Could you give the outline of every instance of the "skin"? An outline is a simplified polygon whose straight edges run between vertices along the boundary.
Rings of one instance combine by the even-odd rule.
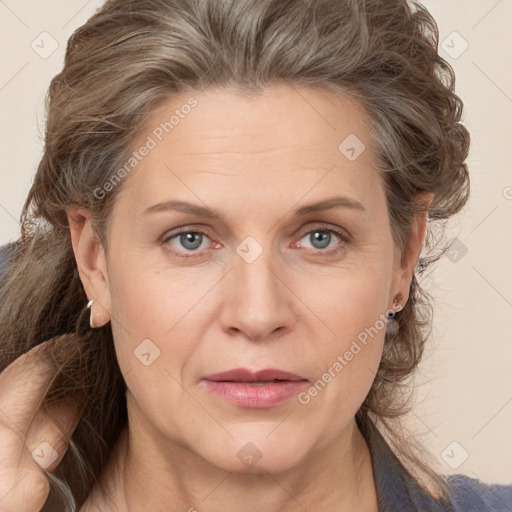
[[[239,367],[252,369],[277,368],[295,373],[314,383],[350,348],[352,341],[390,309],[398,292],[404,305],[425,235],[425,215],[415,218],[408,243],[402,252],[393,244],[383,184],[376,170],[377,161],[364,110],[346,97],[317,88],[274,85],[252,98],[227,88],[181,93],[153,114],[134,147],[139,147],[151,132],[192,96],[199,103],[140,163],[124,180],[112,213],[108,252],[93,235],[87,210],[69,211],[72,241],[79,272],[98,325],[111,320],[118,360],[127,385],[129,428],[124,431],[100,481],[109,487],[115,508],[97,487],[81,510],[173,510],[270,512],[321,511],[377,511],[377,498],[369,450],[353,419],[370,389],[382,355],[384,328],[306,405],[294,397],[267,409],[249,409],[227,403],[207,390],[200,378],[205,375]],[[219,211],[227,221],[172,211],[142,215],[148,207],[171,200],[182,200]],[[298,207],[324,200],[340,194],[362,203],[364,210],[340,207],[299,217],[293,214]],[[352,162],[337,147],[349,134],[356,134],[367,148]],[[160,356],[146,367],[133,353],[145,338],[159,348]],[[235,251],[248,235],[257,241],[263,252],[250,264]],[[178,236],[169,239],[181,227],[206,234],[197,250]],[[251,468],[236,455],[250,441],[262,456]],[[328,227],[350,234],[348,243],[335,234],[323,245],[312,235]],[[420,197],[427,206],[432,198]],[[194,254],[188,260],[177,255]]]
[[[41,343],[19,357],[0,373],[0,511],[5,512],[39,512],[45,503],[50,491],[50,485],[45,470],[51,472],[55,471],[65,455],[68,445],[66,436],[71,436],[79,421],[81,408],[74,404],[63,403],[50,407],[48,414],[39,406],[55,374],[55,367],[48,362],[52,360],[52,352],[65,350],[65,346],[73,341],[73,336],[65,335]]]

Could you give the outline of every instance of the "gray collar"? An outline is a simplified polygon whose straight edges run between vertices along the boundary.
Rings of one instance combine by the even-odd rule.
[[[396,456],[375,426],[372,426],[373,436],[365,436],[371,454],[373,470],[376,483],[379,506],[379,512],[395,512],[399,511],[410,512],[418,511],[425,512],[444,512],[450,509],[448,504],[443,504],[431,496],[416,483]]]

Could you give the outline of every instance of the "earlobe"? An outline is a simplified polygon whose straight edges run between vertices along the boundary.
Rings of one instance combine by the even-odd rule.
[[[91,305],[91,316],[94,316],[94,327],[99,327],[109,321],[111,305],[105,252],[100,241],[93,231],[91,223],[91,213],[87,210],[72,210],[68,214],[71,241],[79,274],[87,296],[89,300],[94,300],[94,312]]]

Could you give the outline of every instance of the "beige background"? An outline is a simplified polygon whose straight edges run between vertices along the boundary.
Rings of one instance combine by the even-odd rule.
[[[472,134],[473,143],[469,161],[472,179],[472,197],[465,211],[451,226],[447,239],[456,236],[458,249],[440,261],[437,270],[429,277],[428,288],[436,299],[434,331],[425,359],[416,378],[418,403],[408,418],[409,424],[431,450],[438,461],[437,470],[445,474],[462,473],[490,482],[510,483],[512,479],[512,454],[510,439],[512,428],[512,340],[510,323],[512,319],[512,181],[512,74],[510,65],[512,0],[430,0],[424,2],[440,25],[442,54],[453,66],[458,77],[457,88],[466,105],[465,121]],[[66,41],[74,29],[83,23],[102,1],[68,0],[0,0],[0,113],[2,121],[0,128],[0,245],[17,238],[19,229],[18,218],[41,154],[44,119],[43,101],[50,79],[62,66]],[[48,57],[53,44],[58,44],[56,51]]]

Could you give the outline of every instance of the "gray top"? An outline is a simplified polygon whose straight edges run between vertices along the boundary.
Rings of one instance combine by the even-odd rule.
[[[379,502],[379,512],[512,512],[512,485],[487,485],[480,481],[460,474],[443,477],[452,491],[449,503],[443,503],[428,495],[409,475],[405,468],[392,451],[382,436],[377,431],[375,440],[368,442],[371,455]]]

